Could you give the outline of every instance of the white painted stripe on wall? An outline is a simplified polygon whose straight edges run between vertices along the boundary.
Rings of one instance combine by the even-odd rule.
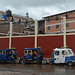
[[[59,34],[41,34],[36,36],[41,36],[39,37],[44,36],[54,36],[65,35],[63,33]],[[24,36],[12,36],[10,37],[15,38],[26,37],[35,37],[35,35],[26,35]],[[66,33],[66,35],[75,35],[75,33]],[[9,38],[9,36],[0,36],[0,38]]]

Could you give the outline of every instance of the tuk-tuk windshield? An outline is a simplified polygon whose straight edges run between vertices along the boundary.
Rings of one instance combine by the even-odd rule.
[[[69,54],[72,54],[71,50],[68,50]]]
[[[0,51],[0,54],[2,54],[2,51]]]
[[[16,53],[18,52],[15,50],[11,50],[13,54]]]
[[[42,49],[40,48],[38,48],[37,51],[38,53],[42,53]]]
[[[72,50],[68,50],[69,54],[75,54],[75,52],[71,49]]]

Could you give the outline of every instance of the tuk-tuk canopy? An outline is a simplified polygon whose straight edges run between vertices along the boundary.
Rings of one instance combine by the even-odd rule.
[[[40,53],[42,53],[42,49],[40,48],[26,48],[24,49],[23,50],[23,51],[28,50],[33,50],[34,51],[35,50]]]
[[[17,50],[15,49],[0,49],[0,51],[4,51],[11,50]]]

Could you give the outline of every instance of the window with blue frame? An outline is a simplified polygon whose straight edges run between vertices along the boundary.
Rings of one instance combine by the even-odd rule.
[[[69,23],[66,23],[66,27],[69,27]]]
[[[59,16],[58,17],[57,15],[56,20],[59,20]]]
[[[48,30],[50,30],[50,26],[48,26]]]
[[[59,25],[56,25],[56,29],[59,29]]]
[[[68,14],[66,14],[66,20],[68,18]]]
[[[48,18],[47,21],[50,22],[50,18]]]
[[[59,55],[59,51],[55,51],[54,55],[55,53],[55,55]]]

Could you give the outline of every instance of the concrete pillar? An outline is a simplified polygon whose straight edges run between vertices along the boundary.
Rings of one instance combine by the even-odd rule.
[[[66,47],[66,17],[63,17],[63,25],[64,37],[63,35],[64,39],[64,47]]]
[[[12,31],[12,22],[10,22],[10,29],[9,33],[10,31],[9,40],[9,49],[11,49],[11,43]]]
[[[35,48],[37,48],[37,39],[38,27],[38,23],[36,19],[35,22]]]

